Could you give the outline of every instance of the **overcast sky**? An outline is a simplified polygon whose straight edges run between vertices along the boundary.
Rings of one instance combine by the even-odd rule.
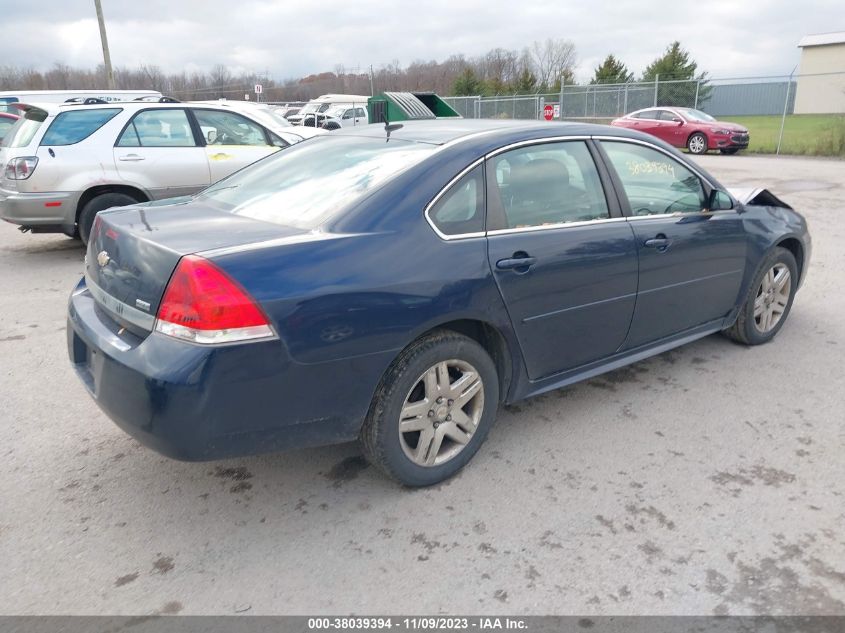
[[[805,34],[845,30],[845,5],[842,0],[667,0],[660,2],[624,0],[509,0],[441,0],[377,2],[370,0],[102,0],[114,66],[135,67],[143,63],[159,65],[166,72],[205,70],[220,62],[236,72],[268,72],[270,77],[284,79],[335,69],[338,64],[363,71],[397,60],[403,65],[418,59],[441,61],[455,52],[474,57],[496,47],[519,48],[547,38],[568,38],[576,44],[579,62],[575,75],[582,79],[591,76],[594,67],[611,51],[637,74],[673,40],[679,39],[711,77],[786,74],[799,62],[798,40]],[[79,67],[93,67],[102,60],[93,0],[51,0],[29,3],[18,0],[0,0],[1,35],[0,64],[47,69],[56,61]]]

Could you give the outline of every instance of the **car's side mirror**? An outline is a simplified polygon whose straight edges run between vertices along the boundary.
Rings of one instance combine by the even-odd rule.
[[[681,118],[677,117],[673,117],[673,121],[679,124],[683,124],[683,120]]]
[[[711,211],[728,210],[733,209],[733,201],[729,195],[725,192],[714,188],[710,193],[708,203],[708,210]]]

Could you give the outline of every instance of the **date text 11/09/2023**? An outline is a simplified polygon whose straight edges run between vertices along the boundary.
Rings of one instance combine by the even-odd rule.
[[[308,618],[308,630],[355,630],[378,629],[424,630],[527,630],[527,624],[525,619],[505,617],[412,617],[352,617]]]

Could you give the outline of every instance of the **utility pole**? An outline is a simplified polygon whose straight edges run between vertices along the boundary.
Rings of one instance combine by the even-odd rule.
[[[106,72],[108,89],[115,89],[115,82],[111,62],[109,48],[102,9],[101,0],[94,0],[98,22],[103,52],[105,70]]]

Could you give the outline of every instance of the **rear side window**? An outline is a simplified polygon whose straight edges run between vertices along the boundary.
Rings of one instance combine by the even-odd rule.
[[[495,174],[495,185],[491,188],[488,230],[521,228],[589,221],[609,218],[609,210],[596,166],[585,143],[581,141],[566,141],[527,146],[502,153],[489,161],[488,174]],[[487,179],[493,184],[492,178]]]
[[[181,109],[158,109],[139,112],[125,129],[118,141],[117,146],[122,147],[196,147],[194,136],[185,111]]]
[[[441,233],[449,236],[483,232],[484,224],[483,170],[480,165],[466,174],[455,183],[449,189],[437,202],[429,212],[429,217]]]
[[[106,109],[77,110],[59,113],[41,140],[41,146],[60,146],[76,144],[87,138],[99,129],[120,112],[120,108]]]

